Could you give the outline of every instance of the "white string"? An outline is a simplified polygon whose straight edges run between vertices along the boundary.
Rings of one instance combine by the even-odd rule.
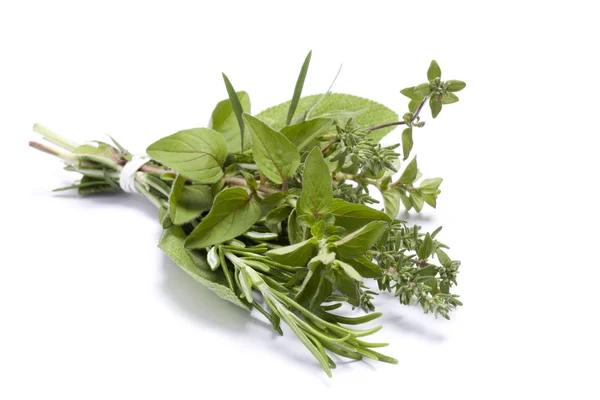
[[[132,160],[125,164],[120,172],[119,183],[122,190],[128,193],[138,193],[135,183],[135,177],[138,170],[151,159],[147,156],[133,155]]]

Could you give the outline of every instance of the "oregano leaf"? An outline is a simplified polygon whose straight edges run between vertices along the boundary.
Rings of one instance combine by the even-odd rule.
[[[282,134],[276,131],[260,120],[245,113],[243,117],[251,132],[253,141],[252,146],[254,159],[260,170],[272,182],[280,184],[295,173],[300,164],[300,155],[295,145]]]
[[[327,165],[319,148],[315,147],[310,153],[305,161],[303,175],[303,186],[301,194],[297,202],[297,210],[298,216],[311,215],[316,219],[322,214],[327,213],[331,206],[333,199],[332,179]]]
[[[251,201],[249,194],[243,188],[227,188],[222,191],[215,197],[213,206],[208,214],[188,237],[185,243],[187,248],[203,248],[233,239],[249,230],[260,217],[260,208],[255,202]]]
[[[186,185],[186,178],[181,175],[178,175],[172,186],[169,198],[169,213],[171,221],[175,224],[178,225],[188,222],[197,217],[203,212],[211,208],[213,197],[209,186],[196,184]]]
[[[221,134],[208,128],[197,128],[181,131],[160,139],[148,147],[146,151],[149,156],[175,170],[180,174],[197,182],[209,184],[219,181],[223,175],[222,166],[228,154],[226,142]]]

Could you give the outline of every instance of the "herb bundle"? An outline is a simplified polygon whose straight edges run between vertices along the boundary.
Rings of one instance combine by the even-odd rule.
[[[395,219],[401,207],[420,212],[426,203],[435,208],[442,178],[421,179],[415,156],[408,162],[413,145],[413,130],[425,126],[419,115],[427,103],[434,119],[445,105],[459,101],[455,93],[466,86],[458,80],[442,81],[439,65],[433,60],[427,72],[427,82],[400,91],[409,98],[408,111],[400,120],[395,112],[376,102],[350,95],[327,92],[323,94],[300,97],[312,54],[308,54],[300,72],[291,100],[251,116],[249,94],[235,91],[227,76],[223,77],[229,98],[216,104],[209,127],[184,130],[158,140],[147,148],[148,158],[140,160],[115,141],[80,145],[36,124],[33,129],[54,146],[32,141],[30,146],[60,158],[66,165],[66,170],[81,173],[83,177],[73,185],[56,190],[75,189],[82,195],[122,190],[138,192],[157,207],[159,220],[164,230],[158,246],[189,274],[219,296],[247,310],[257,309],[281,335],[284,322],[317,360],[330,377],[335,364],[329,354],[358,360],[365,357],[394,364],[398,361],[375,350],[386,345],[362,340],[382,328],[357,329],[353,327],[379,318],[372,301],[377,292],[365,284],[366,278],[376,280],[379,290],[392,292],[402,304],[418,303],[425,312],[448,318],[451,310],[462,304],[453,292],[460,262],[451,259],[437,236],[441,228],[429,233]],[[400,144],[385,147],[377,142],[400,124],[404,127]],[[341,316],[336,310],[346,303],[367,313],[356,317]],[[384,201],[382,210],[375,209],[378,202],[368,194],[371,187],[380,191]]]

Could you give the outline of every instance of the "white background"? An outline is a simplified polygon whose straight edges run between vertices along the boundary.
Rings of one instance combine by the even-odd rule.
[[[94,2],[3,2],[0,6],[0,140],[2,159],[0,273],[0,399],[189,399],[240,396],[270,398],[350,395],[393,398],[593,398],[598,370],[598,185],[599,30],[594,1],[409,2],[405,1],[298,1],[294,2]],[[443,224],[441,239],[451,246],[451,256],[463,261],[458,289],[465,304],[450,321],[436,320],[383,294],[377,300],[385,328],[374,337],[392,343],[385,352],[401,360],[398,366],[372,362],[340,362],[330,380],[293,336],[276,337],[264,323],[216,297],[179,270],[155,247],[161,233],[153,206],[134,196],[79,198],[73,194],[51,194],[52,189],[69,183],[77,177],[61,170],[60,162],[26,147],[35,121],[78,141],[105,139],[109,133],[132,151],[142,151],[153,141],[177,130],[205,125],[216,102],[227,96],[219,72],[225,71],[237,89],[249,91],[254,112],[290,98],[303,57],[311,48],[314,55],[303,94],[324,92],[343,61],[335,90],[372,98],[403,114],[407,101],[398,90],[423,82],[430,59],[438,60],[445,78],[467,81],[460,103],[446,107],[435,121],[425,112],[426,127],[415,134],[416,152],[423,175],[445,177],[438,208],[408,219],[430,229]],[[385,142],[398,141],[400,131],[394,131]]]

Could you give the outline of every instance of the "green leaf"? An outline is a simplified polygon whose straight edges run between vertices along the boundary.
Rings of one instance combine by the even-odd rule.
[[[383,221],[390,222],[391,220],[388,215],[365,205],[350,203],[336,197],[332,202],[331,207],[329,211],[335,216],[335,224],[344,228],[349,232],[355,231],[372,221]]]
[[[441,78],[441,70],[438,64],[435,60],[432,60],[427,72],[427,77],[429,81],[433,81],[436,78]]]
[[[416,87],[410,87],[401,90],[400,93],[412,100],[420,103],[424,98],[425,96],[422,95],[416,91]]]
[[[412,205],[417,212],[419,212],[423,209],[424,199],[422,195],[418,193],[414,193],[411,193],[410,198]]]
[[[249,148],[250,142],[250,137],[248,132],[244,132],[244,141],[245,149],[241,148],[240,134],[241,136],[240,126],[233,108],[230,98],[219,102],[216,106],[212,114],[211,120],[208,127],[221,133],[225,139],[229,153],[238,153]],[[249,96],[244,90],[236,93],[238,99],[239,99],[241,106],[243,112],[250,113],[251,109],[251,105]]]
[[[335,243],[337,251],[342,257],[350,258],[363,256],[379,238],[387,226],[387,223],[383,221],[373,221],[362,228],[346,236]]]
[[[251,201],[247,192],[241,188],[227,188],[222,191],[215,197],[213,206],[209,213],[189,236],[186,241],[185,245],[189,248],[202,248],[221,243],[235,238],[250,229],[260,216],[260,208],[256,203]]]
[[[422,101],[423,100],[416,101],[418,100],[411,100],[409,103],[408,107],[410,112],[415,113],[419,107]]]
[[[298,216],[311,215],[315,218],[329,211],[332,203],[333,197],[332,180],[329,169],[322,155],[320,148],[315,147],[310,153],[305,161],[303,175],[303,186],[301,194],[297,202],[297,210]]]
[[[296,295],[294,299],[300,304],[306,307],[310,307],[310,303],[311,301],[317,293],[320,281],[322,280],[321,273],[324,269],[324,265],[320,263],[315,263],[313,268],[309,268],[306,276],[304,279],[299,291]]]
[[[429,205],[434,208],[436,208],[436,199],[435,195],[429,194],[423,194],[423,198],[425,202]]]
[[[295,207],[290,214],[288,220],[288,237],[291,244],[299,243],[303,238],[303,229],[301,225],[297,221],[297,215]]]
[[[316,118],[305,121],[292,125],[287,126],[281,129],[281,133],[286,137],[301,151],[307,146],[316,140],[321,135],[327,132],[327,130],[333,125],[333,119],[329,118]]]
[[[279,132],[272,129],[262,121],[248,114],[244,114],[244,119],[251,132],[253,141],[252,145],[253,157],[261,172],[274,183],[280,184],[295,173],[300,164],[300,155],[295,145]]]
[[[451,260],[449,256],[441,249],[437,249],[436,252],[437,257],[441,265],[442,265],[445,267],[446,267],[450,266],[451,262]]]
[[[432,97],[429,102],[432,114],[432,117],[435,118],[438,116],[441,111],[442,107],[442,102],[438,100],[436,100]]]
[[[361,275],[350,265],[342,261],[338,260],[335,261],[336,265],[340,267],[345,272],[347,276],[357,281],[362,281]]]
[[[399,212],[400,206],[401,195],[399,191],[392,187],[382,192],[382,196],[384,201],[384,206],[385,212],[390,219],[395,219]]]
[[[422,97],[421,99],[431,94],[431,87],[430,83],[424,83],[415,87],[414,90],[417,94],[421,95]]]
[[[233,111],[238,122],[240,133],[240,148],[244,150],[244,129],[245,131],[244,122],[242,116],[244,111],[241,103],[232,85],[227,76],[223,73],[222,75]]]
[[[404,130],[402,134],[402,142],[403,160],[406,160],[408,158],[413,147],[412,127],[409,127]]]
[[[315,238],[309,239],[299,243],[270,250],[265,254],[278,263],[291,266],[305,266],[310,259],[315,255],[317,248]]]
[[[420,260],[427,260],[432,253],[434,249],[434,244],[430,234],[428,232],[419,248],[418,253],[417,253]]]
[[[400,198],[402,203],[406,210],[407,211],[409,211],[412,207],[412,203],[409,197],[402,193],[400,193]]]
[[[167,207],[162,206],[159,210],[158,218],[160,223],[163,228],[163,229],[167,229],[171,227],[173,224],[170,218],[169,213]]]
[[[212,204],[213,198],[210,187],[203,185],[185,185],[187,179],[181,175],[178,175],[172,186],[169,198],[169,212],[171,221],[175,224],[178,225],[188,222],[199,216],[203,212],[209,210]]]
[[[333,287],[332,282],[322,275],[319,278],[319,283],[316,291],[309,304],[309,309],[314,309],[321,305],[333,292]]]
[[[466,83],[462,81],[458,80],[447,80],[446,83],[448,91],[453,92],[457,92],[465,88],[466,87]]]
[[[410,184],[414,182],[417,176],[418,169],[417,166],[417,161],[416,156],[415,156],[405,169],[400,178],[399,177],[399,182],[403,184]]]
[[[376,264],[372,262],[365,256],[360,257],[352,258],[342,258],[342,262],[343,261],[351,265],[362,277],[369,278],[378,278],[382,276],[381,268]]]
[[[181,227],[177,226],[172,226],[171,228],[164,230],[158,246],[165,253],[181,268],[199,282],[222,298],[227,300],[247,310],[248,308],[227,285],[226,279],[221,273],[211,271],[207,262],[202,263],[202,258],[198,257],[193,259],[185,248],[184,243],[186,238],[185,233]]]
[[[443,96],[441,100],[441,103],[444,104],[451,104],[459,101],[459,99],[454,93],[450,93],[446,96]]]
[[[199,183],[213,183],[219,181],[223,175],[222,166],[228,154],[226,142],[221,134],[208,128],[197,128],[181,131],[160,139],[148,147],[146,151],[149,156],[175,170],[180,174]]]
[[[283,204],[270,211],[266,216],[266,224],[277,224],[287,219],[292,211],[292,207],[288,204]]]
[[[436,192],[443,181],[443,178],[429,178],[422,181],[419,188],[420,189],[422,193],[434,193]]]
[[[295,86],[294,93],[289,107],[286,121],[286,125],[290,124],[294,115],[299,102],[305,80],[310,62],[312,51],[309,51],[308,55],[307,55],[303,64]]]
[[[379,103],[366,99],[352,95],[335,93],[330,93],[325,96],[321,94],[313,95],[301,98],[293,119],[301,114],[322,97],[324,98],[311,110],[310,119],[326,115],[334,111],[338,112],[341,110],[348,112],[364,111],[355,118],[355,122],[361,126],[367,127],[377,125],[386,122],[397,121],[399,117],[397,113]],[[287,111],[291,102],[287,101],[263,111],[256,116],[268,124],[273,128],[277,130],[283,128],[286,124]],[[393,129],[393,127],[372,131],[369,137],[372,141],[377,142]]]

